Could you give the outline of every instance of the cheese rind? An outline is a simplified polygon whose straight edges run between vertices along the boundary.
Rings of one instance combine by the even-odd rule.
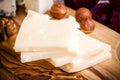
[[[48,10],[50,9],[53,4],[53,0],[46,0],[48,1],[44,0],[25,0],[25,6],[27,10],[32,10],[40,13],[44,13]]]

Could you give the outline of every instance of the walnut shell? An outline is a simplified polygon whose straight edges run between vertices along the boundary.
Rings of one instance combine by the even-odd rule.
[[[3,41],[7,40],[7,39],[17,33],[19,29],[16,25],[14,21],[12,19],[4,18],[0,18],[0,36],[1,36],[0,40]]]

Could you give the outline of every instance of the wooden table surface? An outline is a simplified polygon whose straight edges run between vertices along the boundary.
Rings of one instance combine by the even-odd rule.
[[[107,43],[111,45],[112,49],[111,54],[112,52],[112,58],[105,61],[99,64],[89,68],[90,69],[86,69],[80,72],[83,76],[89,80],[120,80],[120,63],[117,59],[116,61],[116,57],[117,49],[120,50],[120,45],[118,48],[118,46],[120,43],[120,34],[103,25],[95,21],[94,21],[95,23],[95,27],[96,25],[95,31],[90,34],[87,34],[90,36],[100,40]],[[25,11],[23,7],[19,7],[17,11],[17,13],[15,17],[13,18],[17,23],[19,25],[21,24],[23,20],[26,15]],[[69,10],[68,14],[75,16],[73,15],[75,15],[75,11],[69,8]],[[118,52],[119,53],[120,55],[120,52]]]
[[[83,72],[81,73],[90,79],[92,80],[96,79],[95,80],[99,80],[99,77],[101,77],[105,80],[110,80],[108,79],[113,80],[120,80],[120,63],[116,58],[116,54],[118,54],[118,53],[120,54],[118,51],[117,53],[117,49],[120,51],[120,46],[119,47],[120,43],[120,34],[114,31],[106,26],[103,25],[95,21],[94,20],[95,24],[95,28],[96,27],[94,32],[90,34],[89,35],[94,38],[98,39],[111,45],[112,49],[111,54],[112,52],[112,58],[101,63],[97,65],[92,68],[91,67],[92,72],[95,72],[93,73],[92,73],[88,70],[81,71]],[[74,16],[75,15],[75,11],[71,9],[69,9],[70,13],[70,14]],[[97,74],[94,74],[95,73]],[[95,77],[96,75],[96,78]]]

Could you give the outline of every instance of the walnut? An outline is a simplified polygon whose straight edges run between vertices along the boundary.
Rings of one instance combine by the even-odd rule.
[[[4,18],[0,18],[0,41],[5,41],[6,40],[18,32],[19,28],[17,27],[15,23],[12,19]]]

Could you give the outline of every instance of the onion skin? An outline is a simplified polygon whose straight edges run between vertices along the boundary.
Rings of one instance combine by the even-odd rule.
[[[60,19],[64,17],[66,15],[67,11],[67,10],[66,6],[60,3],[54,3],[51,8],[50,11],[49,11],[51,16],[56,19]]]

